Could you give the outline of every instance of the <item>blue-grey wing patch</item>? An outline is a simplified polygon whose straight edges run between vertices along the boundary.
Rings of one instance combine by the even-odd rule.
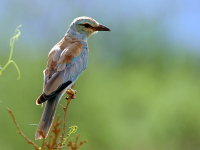
[[[50,95],[54,93],[64,84],[70,81],[73,83],[75,82],[82,72],[86,68],[88,60],[88,52],[86,43],[82,42],[81,45],[83,44],[85,45],[80,48],[82,48],[81,52],[78,50],[80,53],[77,57],[72,56],[74,57],[73,58],[70,63],[67,63],[61,59],[66,58],[70,59],[69,58],[68,56],[61,55],[55,68],[53,73],[50,78],[44,78],[46,79],[45,84],[43,89],[43,93],[46,95]],[[48,76],[48,74],[46,74],[50,70],[46,70],[45,73],[46,71],[45,76]],[[60,54],[70,54],[65,52]],[[73,49],[74,51],[74,47],[72,47]],[[77,55],[78,52],[75,54]],[[77,46],[75,45],[74,45],[75,47]],[[59,62],[61,62],[63,63],[59,63]],[[72,50],[71,51],[72,53]]]

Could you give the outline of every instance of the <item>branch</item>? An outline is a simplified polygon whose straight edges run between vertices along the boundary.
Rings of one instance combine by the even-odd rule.
[[[49,141],[50,142],[46,144],[48,148],[48,150],[56,149],[57,145],[56,141],[57,141],[60,131],[59,125],[62,123],[62,120],[59,119],[59,116],[58,116],[54,124],[53,125],[53,130],[52,128],[51,132],[54,133],[54,138],[52,135],[52,139],[53,138],[51,142]]]
[[[88,142],[86,140],[82,141],[81,140],[78,144],[78,140],[80,136],[81,135],[77,135],[75,141],[75,143],[72,143],[72,141],[69,142],[68,147],[72,148],[70,149],[72,150],[76,150],[81,146],[86,143]]]
[[[17,129],[19,134],[30,144],[32,144],[36,150],[40,150],[36,144],[32,141],[27,138],[21,130],[13,114],[11,110],[7,107],[7,109],[12,118],[13,121]]]
[[[68,142],[68,137],[69,139],[70,135],[76,132],[78,128],[77,126],[73,126],[69,127],[70,129],[70,130],[66,137],[63,136],[65,136],[66,126],[67,126],[66,123],[67,111],[71,100],[75,98],[76,92],[75,90],[72,90],[67,93],[69,97],[65,99],[67,99],[68,100],[65,107],[61,105],[64,112],[63,122],[63,126],[62,127],[58,127],[61,125],[62,121],[62,119],[60,119],[58,115],[57,120],[56,118],[55,122],[52,127],[52,129],[50,133],[52,133],[48,139],[48,141],[47,143],[45,137],[42,142],[42,146],[40,147],[37,146],[34,142],[27,138],[23,132],[21,130],[11,110],[8,107],[7,109],[12,118],[13,121],[18,131],[18,132],[28,143],[29,144],[33,145],[36,150],[46,150],[61,149],[68,148],[71,150],[76,150],[81,146],[86,143],[88,142],[85,140],[78,143],[79,135],[76,136],[75,142],[69,141]],[[61,134],[60,139],[59,138],[60,132]],[[58,143],[57,145],[57,140],[60,140]]]
[[[65,131],[67,124],[66,126],[66,122],[67,110],[71,101],[71,98],[70,95],[67,101],[67,103],[65,107],[62,106],[62,108],[64,112],[64,117],[63,122],[62,133],[60,137],[60,142],[58,144],[59,146],[63,146],[62,145],[64,138]]]
[[[76,150],[84,144],[88,142],[89,141],[83,140],[85,141],[80,141],[78,144],[78,140],[80,136],[81,135],[77,135],[75,141],[75,143],[74,143],[71,141],[69,141],[69,143],[67,145],[59,147],[56,149],[61,149],[69,147],[70,148],[72,149],[70,150]]]

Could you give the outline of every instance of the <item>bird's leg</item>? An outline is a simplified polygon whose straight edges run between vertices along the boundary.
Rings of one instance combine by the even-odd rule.
[[[78,91],[71,89],[75,87],[74,86],[73,84],[72,87],[67,90],[66,92],[68,95],[69,96],[65,98],[68,100],[71,99],[75,99],[76,97],[76,92]]]

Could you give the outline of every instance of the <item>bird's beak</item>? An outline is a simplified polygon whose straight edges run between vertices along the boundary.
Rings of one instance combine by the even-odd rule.
[[[93,28],[97,31],[112,31],[110,29],[105,26],[104,26],[100,24],[101,25],[99,25],[96,27]]]

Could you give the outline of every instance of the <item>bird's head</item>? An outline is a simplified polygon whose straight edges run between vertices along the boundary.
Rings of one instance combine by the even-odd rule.
[[[81,36],[79,37],[80,39],[82,35],[84,38],[88,37],[92,34],[98,31],[110,31],[110,29],[100,24],[95,20],[89,17],[79,17],[75,19],[74,20],[71,24],[68,30],[68,33],[71,33],[73,36],[73,34],[77,36]]]

